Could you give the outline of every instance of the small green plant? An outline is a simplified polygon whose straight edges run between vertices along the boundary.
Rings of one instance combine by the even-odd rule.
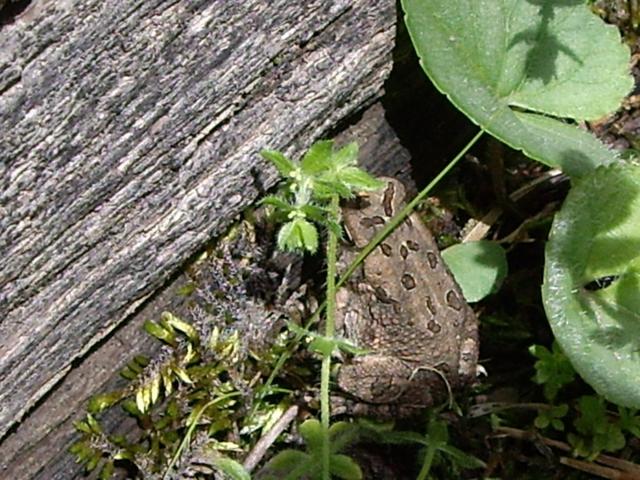
[[[423,446],[422,460],[420,472],[416,478],[420,480],[430,478],[430,472],[433,466],[448,463],[451,469],[459,474],[461,469],[476,469],[486,467],[485,463],[472,455],[466,453],[450,444],[448,424],[439,417],[440,409],[434,409],[428,412],[426,426],[426,432],[422,434],[414,431],[403,431],[395,430],[393,424],[389,423],[382,424],[364,420],[359,421],[359,435],[366,440],[371,440],[377,443],[406,445],[415,444]]]
[[[577,433],[568,433],[568,439],[577,454],[593,459],[602,451],[616,451],[624,447],[625,439],[620,424],[608,414],[604,398],[597,396],[583,396],[579,398],[577,408],[579,415],[573,423]]]
[[[242,468],[235,460],[239,453],[247,450],[253,438],[268,429],[290,405],[289,391],[273,387],[263,392],[262,379],[286,345],[287,335],[261,326],[274,324],[283,314],[275,310],[256,308],[261,300],[248,294],[246,280],[259,273],[258,267],[244,251],[255,234],[253,227],[246,222],[239,222],[215,247],[202,255],[194,269],[208,280],[203,285],[193,276],[194,283],[183,289],[190,312],[189,323],[166,311],[158,321],[148,321],[143,325],[146,332],[163,344],[152,360],[137,355],[120,372],[127,383],[122,389],[97,395],[90,400],[86,417],[75,424],[81,438],[70,448],[79,462],[102,478],[109,478],[117,467],[123,467],[136,478],[174,478],[189,474],[195,462],[199,469],[224,472],[232,478],[245,479],[249,474],[240,475]],[[101,418],[105,410],[119,406],[137,423],[126,436],[110,435]],[[255,312],[262,312],[264,322],[253,323]],[[264,394],[258,399],[258,390]]]
[[[539,359],[534,364],[536,372],[533,380],[538,384],[543,386],[543,390],[545,397],[548,401],[554,401],[560,389],[564,386],[574,381],[575,377],[575,371],[568,359],[562,351],[558,343],[554,341],[551,351],[542,345],[534,345],[530,347],[530,353]]]
[[[338,240],[341,236],[340,217],[340,199],[351,198],[356,191],[382,189],[383,183],[357,167],[358,144],[352,143],[334,151],[333,141],[323,141],[315,143],[298,164],[276,151],[263,151],[262,155],[276,167],[284,180],[279,195],[266,197],[262,202],[274,208],[274,218],[279,219],[283,224],[278,233],[278,246],[282,249],[315,252],[318,246],[317,224],[327,230],[326,263],[326,313],[324,338],[316,337],[311,346],[322,355],[320,400],[322,433],[321,479],[329,480],[333,469],[331,462],[337,458],[331,454],[329,385],[331,368],[331,356],[341,344],[334,338],[335,322],[336,271]]]
[[[321,479],[323,477],[324,451],[323,447],[324,439],[324,432],[323,427],[317,419],[309,419],[300,425],[299,430],[302,437],[305,442],[306,451],[287,449],[280,452],[268,462],[262,475],[265,480],[296,480],[302,478],[307,478],[311,480]],[[330,454],[330,475],[345,480],[357,480],[362,478],[361,468],[348,456],[339,453],[357,438],[357,430],[351,425],[345,422],[336,422],[329,428]]]
[[[182,451],[178,447],[182,438],[190,438],[196,425],[206,429],[209,437],[229,428],[232,423],[233,405],[240,394],[229,373],[238,360],[237,355],[238,342],[237,335],[222,336],[218,328],[198,332],[193,326],[166,311],[159,322],[146,321],[144,330],[166,344],[165,352],[152,362],[140,356],[136,357],[122,370],[121,375],[131,382],[124,389],[95,396],[90,400],[86,419],[76,422],[76,428],[83,436],[71,449],[89,472],[100,467],[100,478],[110,478],[115,461],[127,461],[136,466],[137,470],[148,475],[160,473],[163,464],[169,471],[176,459],[169,460],[174,452],[178,455]],[[145,427],[139,431],[141,436],[133,441],[122,436],[107,436],[94,416],[117,404],[122,404],[123,409]],[[234,447],[228,444],[224,448]]]
[[[566,419],[572,419],[572,431],[567,433],[567,441],[572,447],[575,454],[592,460],[603,451],[613,452],[622,449],[626,444],[625,432],[636,437],[640,436],[640,418],[633,409],[616,406],[617,413],[612,412],[604,398],[596,395],[583,395],[578,398],[572,408],[566,403],[555,405],[553,404],[562,388],[569,385],[575,381],[576,375],[568,359],[563,353],[557,343],[553,343],[552,352],[540,345],[531,346],[530,352],[539,359],[535,363],[536,373],[533,380],[542,386],[545,397],[553,405],[539,410],[533,425],[542,430],[550,427],[557,431],[564,431]]]
[[[318,226],[325,228],[337,237],[341,237],[341,228],[339,222],[339,209],[333,204],[340,199],[353,197],[354,192],[379,189],[384,184],[357,167],[358,144],[351,143],[334,152],[332,141],[319,141],[312,146],[299,163],[295,162],[279,152],[271,150],[262,150],[261,155],[275,166],[282,178],[283,182],[277,195],[271,195],[263,198],[262,203],[273,207],[272,218],[277,223],[282,223],[277,238],[279,248],[283,250],[315,253],[318,247]]]

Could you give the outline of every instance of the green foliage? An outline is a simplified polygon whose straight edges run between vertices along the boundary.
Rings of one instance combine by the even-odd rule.
[[[323,427],[319,421],[314,419],[308,419],[300,427],[300,433],[305,442],[306,450],[302,451],[289,449],[279,452],[266,465],[263,479],[278,479],[293,480],[301,478],[318,479],[322,478],[323,468]],[[360,468],[354,460],[343,454],[338,453],[352,443],[357,437],[357,430],[345,422],[337,422],[330,427],[329,432],[331,449],[330,460],[330,472],[334,477],[346,480],[358,480],[363,478]]]
[[[574,381],[575,377],[575,370],[566,356],[565,356],[557,342],[554,341],[551,352],[545,347],[541,345],[534,345],[530,347],[530,353],[539,359],[534,364],[536,373],[533,379],[537,384],[542,385],[545,397],[548,401],[553,402],[562,387]]]
[[[564,403],[541,408],[534,422],[535,427],[542,430],[552,428],[557,431],[565,431],[569,420],[572,428],[567,434],[567,440],[573,448],[576,455],[593,459],[603,451],[613,452],[622,449],[626,443],[625,432],[636,437],[640,437],[640,419],[635,410],[617,406],[617,415],[607,410],[607,404],[603,396],[589,395],[582,395],[571,405]],[[576,379],[575,372],[557,344],[553,343],[552,352],[540,345],[532,346],[530,350],[539,360],[535,363],[536,374],[533,381],[543,386],[545,396],[551,403],[555,400],[561,388],[570,384]]]
[[[81,437],[70,449],[87,471],[99,470],[99,478],[111,478],[117,460],[126,460],[146,475],[157,474],[167,470],[185,453],[185,448],[198,436],[202,437],[201,449],[216,447],[208,456],[211,460],[211,468],[223,471],[233,478],[242,479],[249,478],[239,465],[227,456],[219,454],[230,444],[218,442],[215,436],[226,433],[232,426],[236,398],[241,395],[236,386],[234,368],[241,358],[238,354],[239,343],[237,333],[222,335],[217,327],[201,330],[165,311],[158,322],[146,321],[144,330],[167,345],[161,356],[152,362],[141,356],[134,357],[120,373],[131,382],[123,390],[100,394],[90,400],[86,418],[74,424]],[[121,403],[124,410],[136,419],[141,427],[136,438],[132,440],[119,436],[106,434],[94,415]]]
[[[629,49],[620,42],[620,35],[616,27],[606,25],[581,1],[555,2],[551,0],[479,0],[471,5],[465,0],[402,0],[407,27],[423,68],[436,86],[462,111],[485,131],[543,164],[561,169],[575,180],[574,187],[554,222],[546,252],[543,298],[545,309],[556,338],[579,374],[600,394],[622,406],[640,408],[640,387],[629,380],[640,367],[638,351],[640,301],[636,291],[640,276],[640,168],[636,165],[622,163],[591,134],[566,121],[598,118],[616,109],[633,84],[629,71]]]
[[[508,268],[505,251],[499,244],[485,240],[470,242],[454,245],[442,251],[442,257],[462,290],[465,298],[469,302],[476,302],[498,290],[507,274]]]
[[[594,459],[601,451],[615,451],[624,447],[625,443],[625,438],[619,423],[611,419],[607,411],[604,399],[599,396],[584,396],[579,399],[577,410],[581,413],[574,423],[574,425],[578,433],[568,435],[568,439],[577,454]]]
[[[321,424],[305,422],[301,428],[301,433],[307,442],[308,450],[306,454],[290,450],[282,453],[270,467],[279,469],[279,477],[294,478],[308,474],[327,480],[333,475],[348,479],[362,478],[358,466],[348,457],[335,453],[335,441],[331,433],[336,431],[336,425],[330,427],[329,382],[332,354],[338,348],[354,349],[345,343],[334,338],[336,301],[336,271],[338,240],[341,236],[339,201],[353,196],[356,191],[381,189],[384,184],[357,167],[358,146],[354,142],[334,151],[333,141],[320,141],[313,144],[298,165],[280,153],[271,151],[263,152],[263,156],[274,164],[284,179],[279,196],[268,197],[265,202],[274,208],[274,218],[283,224],[278,234],[278,247],[283,250],[296,250],[314,253],[318,245],[318,234],[315,226],[306,219],[309,218],[327,230],[326,264],[326,306],[325,335],[318,335],[305,331],[304,335],[314,337],[309,347],[311,351],[322,354],[320,398],[321,408]]]
[[[241,464],[227,457],[220,457],[214,461],[214,465],[222,472],[231,480],[250,480],[251,477]]]
[[[487,465],[479,459],[458,449],[450,444],[447,422],[438,417],[438,410],[433,410],[428,414],[426,433],[422,434],[414,431],[396,431],[392,423],[381,424],[365,420],[359,421],[360,435],[365,438],[379,443],[390,444],[417,444],[425,446],[421,471],[418,477],[420,479],[428,478],[431,467],[436,464],[449,463],[454,470],[483,468]]]
[[[569,406],[566,404],[559,404],[561,405],[550,406],[549,408],[540,410],[534,422],[535,428],[544,429],[550,426],[554,429],[559,431],[563,431],[565,427],[564,423],[562,419],[566,416],[569,411]]]
[[[351,143],[335,151],[333,141],[316,141],[298,164],[280,152],[269,150],[262,150],[261,155],[275,166],[283,179],[283,183],[277,195],[267,196],[261,202],[273,208],[273,216],[276,222],[282,223],[277,238],[278,247],[282,250],[316,252],[319,244],[316,224],[328,229],[338,236],[342,233],[336,216],[329,207],[329,200],[334,196],[345,198],[352,197],[354,191],[374,190],[382,187],[382,183],[357,167],[358,148],[356,143]]]
[[[546,250],[543,296],[544,307],[557,340],[579,374],[600,394],[619,405],[635,408],[640,407],[640,386],[629,379],[635,377],[640,367],[639,345],[640,331],[640,297],[637,292],[640,279],[640,166],[628,163],[621,163],[613,166],[600,168],[576,182],[559,213],[555,217]]]
[[[327,355],[332,355],[339,351],[342,351],[354,355],[363,355],[369,352],[368,350],[362,349],[343,339],[334,337],[328,337],[298,326],[290,322],[289,321],[288,327],[291,331],[298,334],[302,337],[306,337],[310,339],[309,350],[324,356]]]
[[[617,28],[607,26],[580,1],[568,2],[517,0],[477,0],[471,4],[465,0],[402,0],[406,24],[423,68],[438,89],[447,95],[454,105],[485,130],[512,147],[547,165],[561,168],[571,176],[581,176],[599,165],[611,163],[616,157],[591,135],[573,125],[566,124],[563,119],[595,119],[615,109],[634,84],[628,70],[629,50],[621,44]]]

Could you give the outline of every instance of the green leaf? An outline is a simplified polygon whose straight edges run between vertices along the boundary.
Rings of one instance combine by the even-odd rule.
[[[332,339],[327,337],[319,336],[315,336],[309,345],[309,350],[322,355],[323,356],[329,356],[333,353],[336,348],[336,342]]]
[[[147,391],[147,386],[145,385],[137,389],[135,397],[136,405],[138,409],[141,413],[145,413],[149,405],[146,393]]]
[[[125,450],[120,450],[113,454],[113,460],[127,460],[134,461],[136,455],[133,452]]]
[[[286,177],[290,176],[293,171],[297,169],[297,165],[290,159],[280,152],[272,150],[264,149],[260,153],[261,156],[272,163],[276,168],[282,177]]]
[[[589,172],[598,166],[611,164],[617,160],[617,153],[609,150],[593,135],[571,124],[563,123],[555,119],[536,114],[514,111],[515,117],[521,121],[527,132],[522,132],[522,138],[518,140],[518,144],[512,144],[507,139],[503,140],[514,148],[519,148],[518,145],[523,144],[522,149],[526,155],[552,168],[559,168],[572,177],[576,178]]]
[[[322,447],[323,430],[320,422],[316,419],[308,419],[300,425],[299,429],[301,435],[305,441],[309,452],[321,451]]]
[[[135,417],[139,417],[143,412],[140,411],[137,407],[137,403],[133,400],[125,400],[122,404],[122,409],[130,415],[134,416]]]
[[[93,396],[90,400],[87,408],[88,412],[94,414],[99,413],[119,402],[125,395],[125,392],[121,391],[109,392],[111,393],[100,394]]]
[[[583,455],[589,455],[593,457],[603,450],[611,451],[615,451],[624,447],[625,443],[625,438],[619,425],[611,421],[603,398],[599,396],[590,395],[581,397],[578,402],[578,408],[580,415],[574,422],[575,429],[582,435],[581,439],[573,438],[577,450]]]
[[[507,273],[508,266],[504,249],[497,243],[485,240],[454,245],[442,251],[442,256],[462,290],[465,299],[469,302],[474,302],[478,301],[499,289]]]
[[[555,217],[546,250],[544,281],[542,292],[545,311],[558,342],[578,373],[600,394],[609,400],[622,406],[640,408],[640,383],[629,380],[636,378],[640,369],[640,298],[637,291],[640,280],[640,166],[622,163],[608,167],[602,167],[578,181],[570,192],[561,210]]]
[[[330,445],[332,454],[343,450],[348,446],[355,442],[359,437],[359,433],[360,429],[355,424],[342,421],[331,424],[329,429]]]
[[[629,71],[629,49],[621,43],[618,30],[592,14],[582,0],[473,0],[402,0],[406,24],[423,68],[438,89],[475,123],[505,143],[546,164],[560,167],[573,176],[583,175],[595,166],[612,162],[615,156],[584,131],[551,118],[596,119],[616,109],[633,84]]]
[[[100,452],[96,451],[93,456],[89,458],[87,464],[86,462],[85,469],[89,472],[95,470],[99,463],[101,459],[101,455]]]
[[[333,142],[332,140],[322,140],[314,143],[309,149],[303,157],[301,161],[301,168],[303,173],[307,175],[316,176],[332,168]]]
[[[296,471],[302,475],[308,472],[315,466],[309,454],[297,450],[287,449],[280,452],[270,459],[264,469],[264,478],[269,479],[279,479],[288,478],[288,474]]]
[[[385,185],[384,181],[379,180],[360,168],[354,166],[351,166],[337,170],[337,179],[344,184],[348,186],[351,191],[371,191],[378,190],[384,187]]]
[[[555,429],[560,431],[564,430],[564,424],[560,419],[564,417],[568,412],[569,408],[567,404],[561,404],[559,405],[540,409],[538,415],[534,421],[535,426],[540,429],[544,429],[550,425]]]
[[[188,384],[192,384],[193,382],[187,373],[182,367],[176,366],[172,366],[171,369],[176,376],[183,382]]]
[[[558,343],[554,341],[551,353],[546,347],[539,345],[534,345],[529,348],[530,353],[538,358],[534,365],[536,373],[532,379],[538,384],[543,385],[545,398],[550,401],[553,401],[559,391],[563,386],[572,382],[575,377],[575,370],[567,357],[562,351]]]
[[[453,446],[448,444],[444,444],[439,447],[440,451],[450,457],[450,460],[458,466],[467,469],[472,469],[485,468],[486,466],[485,462],[472,455],[468,454]]]
[[[353,355],[363,355],[371,351],[360,348],[345,340],[338,338],[331,338],[321,335],[299,326],[292,322],[287,322],[288,328],[294,333],[312,338],[312,340],[309,346],[310,350],[326,355],[332,354],[334,350],[338,349],[349,353]]]
[[[578,432],[585,434],[601,433],[605,431],[606,424],[608,423],[606,408],[603,398],[598,396],[589,395],[580,397],[577,408],[580,412],[580,416],[576,420],[574,424]]]
[[[312,253],[316,253],[318,246],[318,233],[316,227],[308,221],[302,218],[294,218],[293,220],[284,224],[280,229],[278,234],[277,243],[280,249],[286,251],[308,251]]]
[[[269,195],[261,199],[259,203],[261,204],[273,206],[277,210],[278,210],[277,214],[287,214],[292,211],[293,211],[295,207],[286,201],[281,197],[273,195]]]
[[[177,345],[175,333],[165,328],[159,324],[155,322],[150,320],[146,320],[143,327],[146,332],[151,335],[170,345],[175,347]]]
[[[300,207],[300,211],[308,218],[318,223],[323,224],[326,222],[328,217],[330,213],[328,209],[315,205],[308,204]]]
[[[159,398],[162,378],[162,376],[158,373],[152,379],[149,387],[150,389],[150,404],[153,405],[157,400]]]
[[[388,432],[387,434],[378,434],[376,438],[380,443],[389,444],[418,444],[426,446],[428,445],[428,442],[424,435],[417,432],[409,431],[394,431],[396,430]]]
[[[140,368],[144,368],[149,365],[150,362],[149,358],[143,355],[137,355],[133,358],[132,362],[139,366]]]
[[[344,167],[357,165],[358,156],[359,148],[357,142],[351,142],[338,150],[333,154],[332,159],[332,164],[336,167],[340,169]]]
[[[435,444],[439,449],[441,445],[447,445],[449,437],[447,424],[443,421],[432,415],[428,425],[427,434],[428,444]]]
[[[181,332],[187,336],[191,341],[195,343],[199,342],[199,336],[197,330],[193,326],[182,320],[177,317],[169,312],[163,312],[161,316],[167,323],[177,330]]]
[[[113,461],[107,461],[102,468],[100,472],[99,479],[102,480],[107,480],[111,479],[114,473],[115,467]]]
[[[251,478],[249,474],[241,464],[227,457],[220,456],[213,461],[214,465],[232,480],[250,480]]]
[[[359,480],[363,478],[362,472],[358,464],[349,456],[339,454],[335,454],[330,456],[330,470],[331,474],[345,480]]]
[[[91,434],[92,432],[91,428],[86,421],[80,420],[73,422],[75,429],[79,431],[84,433]]]
[[[92,433],[96,434],[100,434],[102,433],[102,429],[98,422],[92,414],[88,413],[86,417],[86,421],[90,428]]]
[[[315,198],[321,201],[325,201],[331,198],[332,196],[337,195],[341,198],[351,198],[354,196],[352,190],[346,185],[337,179],[337,172],[331,170],[325,176],[318,178],[314,181],[314,189],[313,194]]]

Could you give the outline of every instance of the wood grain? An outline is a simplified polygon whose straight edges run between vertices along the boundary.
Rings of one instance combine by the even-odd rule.
[[[221,0],[168,1],[40,0],[0,30],[0,348],[0,437],[6,436],[35,405],[54,401],[46,396],[95,345],[106,337],[208,240],[222,232],[235,216],[275,181],[274,172],[256,153],[267,146],[295,156],[350,114],[377,98],[389,69],[396,16],[392,0],[334,0],[225,2]]]

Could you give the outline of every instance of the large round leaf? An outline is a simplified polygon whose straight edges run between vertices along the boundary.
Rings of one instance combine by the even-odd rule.
[[[592,136],[579,128],[548,117],[583,119],[594,119],[613,111],[633,85],[629,70],[629,49],[621,43],[616,27],[608,26],[590,12],[582,0],[402,0],[407,26],[422,66],[437,88],[448,96],[455,105],[481,127],[511,146],[522,150],[529,156],[551,166],[559,167],[571,175],[579,176],[599,165],[610,163],[615,156]]]
[[[543,290],[544,306],[555,336],[578,373],[600,394],[611,401],[624,406],[640,408],[640,165],[620,164],[600,168],[579,180],[569,194],[561,210],[555,217],[547,246]]]
[[[468,302],[476,302],[482,299],[498,290],[507,274],[508,266],[505,251],[498,243],[486,240],[457,244],[447,248],[441,252],[443,259],[462,290],[463,295]]]

